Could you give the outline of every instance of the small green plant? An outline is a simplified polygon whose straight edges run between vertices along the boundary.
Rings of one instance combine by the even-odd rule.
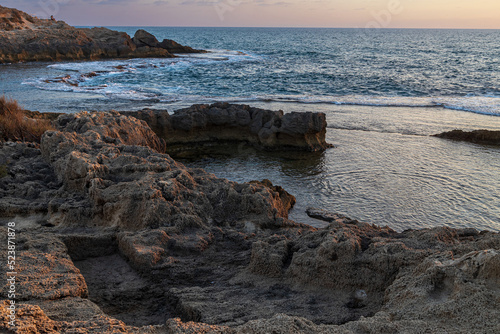
[[[6,177],[8,174],[7,166],[5,165],[0,165],[0,179]]]

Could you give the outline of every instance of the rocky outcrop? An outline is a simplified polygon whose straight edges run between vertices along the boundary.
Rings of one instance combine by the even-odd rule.
[[[142,47],[159,48],[167,50],[170,54],[181,53],[201,53],[206,51],[200,50],[196,50],[190,47],[182,45],[172,40],[164,39],[161,43],[157,40],[155,36],[148,32],[140,28],[135,34],[132,40],[137,47]]]
[[[146,57],[173,57],[168,48],[158,43],[154,46],[142,45],[136,45],[128,34],[104,28],[75,28],[62,21],[56,21],[39,19],[17,10],[0,6],[0,63],[8,63],[28,61],[53,61],[91,59]],[[185,52],[202,52],[191,48],[180,46],[175,51],[180,53]]]
[[[63,220],[54,223],[74,224],[75,216],[79,222],[102,226],[116,226],[122,229],[138,230],[146,227],[175,226],[181,229],[204,226],[205,224],[237,222],[243,219],[261,224],[278,223],[279,217],[286,218],[288,212],[284,208],[279,193],[270,191],[266,187],[248,184],[241,185],[218,178],[201,170],[191,170],[166,155],[158,153],[164,151],[164,144],[145,123],[134,118],[120,115],[116,113],[82,113],[75,115],[65,115],[58,118],[56,126],[63,131],[45,133],[42,139],[41,148],[42,155],[54,168],[59,181],[63,184],[65,190],[81,194],[91,202],[90,208],[79,207],[70,209],[72,213],[64,215]]]
[[[190,149],[186,145],[219,143],[224,142],[244,142],[268,150],[291,150],[320,151],[332,146],[325,142],[326,130],[326,116],[322,113],[301,113],[297,112],[287,113],[256,108],[245,105],[239,105],[224,103],[218,103],[210,105],[194,105],[189,108],[178,110],[171,115],[166,111],[143,110],[136,112],[124,112],[124,114],[133,116],[146,121],[159,136],[166,141],[169,151],[175,151],[177,145],[180,150]]]
[[[47,21],[40,20],[25,13],[16,9],[7,8],[0,5],[0,30],[5,31],[32,29],[36,25],[43,25]]]
[[[329,222],[326,228],[318,229],[287,220],[286,213],[294,201],[290,194],[267,181],[239,184],[218,178],[199,169],[190,169],[162,153],[165,144],[143,121],[114,112],[61,115],[56,122],[57,131],[46,132],[40,146],[17,143],[3,144],[0,153],[9,175],[1,179],[0,235],[7,235],[6,221],[16,222],[16,303],[17,331],[24,333],[330,333],[497,333],[500,325],[500,234],[491,232],[442,227],[401,232],[361,222],[320,209],[308,208],[309,216]],[[0,331],[9,329],[10,303],[8,296],[10,285],[4,280],[0,287]],[[0,244],[0,257],[7,259],[8,249],[5,242]],[[6,277],[7,266],[0,266],[0,277]]]
[[[270,180],[266,179],[262,180],[264,181],[251,181],[250,184],[253,184],[262,185],[266,187],[271,191],[277,194],[283,204],[284,213],[283,214],[281,214],[283,217],[285,212],[287,212],[291,210],[294,206],[296,202],[296,198],[280,186],[274,186]]]
[[[482,130],[476,130],[468,132],[461,130],[453,130],[453,131],[441,133],[442,134],[433,135],[436,137],[455,140],[464,141],[481,144],[500,145],[500,131]]]

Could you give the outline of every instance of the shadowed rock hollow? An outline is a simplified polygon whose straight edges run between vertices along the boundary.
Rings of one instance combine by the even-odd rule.
[[[2,187],[0,202],[2,222],[16,221],[18,261],[17,299],[19,332],[28,333],[421,333],[497,333],[500,328],[500,236],[496,233],[470,229],[454,230],[446,227],[398,232],[316,209],[308,210],[311,216],[329,222],[327,228],[317,229],[290,221],[286,217],[294,198],[268,181],[240,184],[221,179],[199,169],[188,168],[162,153],[166,144],[141,120],[111,112],[61,115],[56,122],[57,131],[46,132],[40,146],[18,143],[2,144],[0,152],[7,165],[8,175],[0,180]],[[0,330],[8,329],[7,285],[2,285],[0,307]],[[7,258],[6,243],[1,243],[0,257]],[[0,266],[0,276],[5,277],[6,267]],[[0,227],[0,233],[7,234],[6,227]]]

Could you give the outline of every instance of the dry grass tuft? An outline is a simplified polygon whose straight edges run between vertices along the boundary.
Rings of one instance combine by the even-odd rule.
[[[49,120],[28,118],[23,108],[18,105],[17,101],[1,96],[0,99],[0,141],[13,141],[40,142],[42,136],[45,131],[54,129]]]

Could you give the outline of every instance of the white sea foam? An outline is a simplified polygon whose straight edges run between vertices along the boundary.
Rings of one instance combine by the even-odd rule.
[[[179,86],[169,86],[167,82],[162,82],[162,76],[167,76],[177,72],[181,73],[191,66],[210,66],[222,62],[245,62],[266,61],[264,56],[232,50],[223,50],[218,49],[200,54],[185,54],[175,58],[163,58],[116,60],[62,63],[48,65],[48,68],[57,70],[57,74],[52,77],[23,82],[42,90],[100,94],[108,98],[112,98],[136,101],[156,101],[165,103],[178,102],[191,103],[229,101],[227,102],[247,103],[264,101],[269,102],[317,104],[351,105],[393,107],[439,107],[496,116],[500,116],[500,97],[494,93],[489,93],[482,96],[471,94],[460,97],[441,96],[427,97],[378,96],[356,95],[291,95],[287,94],[261,95],[257,92],[253,95],[234,96],[234,90],[223,96],[216,96],[204,95],[195,88],[190,89]],[[55,77],[64,75],[71,75],[70,79],[65,82],[56,82]],[[97,74],[89,76],[89,72]],[[159,82],[155,81],[157,75]],[[73,85],[77,82],[78,86]]]
[[[212,49],[208,53],[194,54],[184,54],[180,55],[176,58],[146,58],[148,59],[139,58],[123,60],[110,60],[83,62],[60,63],[49,65],[46,67],[62,71],[69,71],[82,73],[97,72],[109,73],[114,72],[122,73],[133,69],[162,68],[172,66],[179,66],[183,67],[188,66],[202,62],[206,63],[224,61],[257,61],[262,59],[261,56],[245,53],[240,51],[226,50],[222,50]],[[122,70],[116,71],[117,67]]]
[[[473,96],[475,97],[388,97],[356,96],[330,96],[286,95],[281,96],[277,95],[267,95],[269,96],[231,98],[230,96],[225,100],[236,101],[246,101],[283,102],[313,104],[359,105],[360,106],[401,107],[441,107],[449,109],[465,111],[494,116],[500,116],[500,98],[487,96],[481,97]]]
[[[44,78],[37,80],[23,82],[42,90],[84,93],[99,93],[108,98],[126,99],[134,101],[147,100],[167,103],[180,101],[196,103],[205,102],[218,102],[225,101],[239,103],[266,102],[349,105],[393,107],[438,107],[495,116],[500,116],[500,98],[491,96],[437,97],[388,97],[355,95],[345,96],[280,95],[222,96],[210,96],[189,94],[183,86],[173,86],[161,85],[160,87],[147,89],[138,83],[127,85],[123,83],[106,82],[113,78],[137,71],[153,71],[162,64],[155,62],[134,62],[126,67],[123,63],[113,62],[113,64],[99,65],[97,72],[93,66],[73,66],[73,70],[79,67],[78,74],[71,74],[70,82],[78,81],[80,85],[74,86],[66,82],[50,82],[55,78]],[[81,74],[96,72],[98,76],[88,77]],[[188,66],[192,63],[180,61],[180,66]],[[50,66],[59,66],[63,69],[64,63]],[[123,69],[117,70],[116,67],[122,65]],[[104,68],[109,69],[105,73]]]

